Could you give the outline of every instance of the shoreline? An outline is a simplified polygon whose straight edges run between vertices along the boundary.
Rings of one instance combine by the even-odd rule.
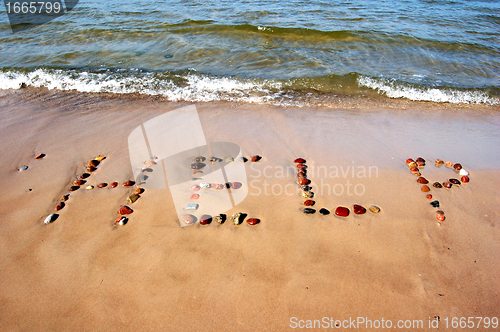
[[[376,175],[358,178],[356,173],[336,176],[318,173],[311,176],[314,185],[328,184],[331,188],[348,180],[364,185],[363,195],[317,193],[315,208],[327,207],[332,213],[328,216],[301,214],[304,199],[296,194],[258,195],[252,188],[245,200],[226,214],[242,211],[262,221],[256,226],[211,223],[180,228],[169,190],[147,190],[133,206],[134,212],[125,226],[115,226],[116,211],[133,189],[126,188],[82,190],[74,191],[56,222],[43,226],[43,221],[90,159],[102,154],[108,156],[87,183],[132,180],[127,138],[131,131],[145,122],[168,111],[192,104],[148,97],[26,89],[0,91],[0,116],[3,135],[2,150],[7,152],[0,161],[0,196],[4,201],[0,209],[0,249],[4,254],[0,259],[0,298],[4,306],[0,316],[2,330],[80,329],[89,330],[143,329],[277,331],[290,330],[290,317],[309,320],[325,317],[362,317],[398,320],[477,316],[498,317],[500,242],[498,196],[500,177],[498,137],[500,125],[499,107],[476,105],[440,105],[397,101],[387,109],[376,103],[360,109],[347,102],[335,109],[315,107],[305,108],[223,102],[195,103],[207,142],[230,142],[240,145],[244,156],[262,155],[261,162],[245,164],[248,180],[269,180],[270,186],[283,189],[295,185],[295,178],[275,172],[293,165],[294,158],[303,157],[315,166],[378,167]],[[431,181],[443,181],[457,175],[451,170],[434,168],[435,158],[459,162],[471,172],[471,182],[443,191],[431,189],[447,216],[442,224],[403,161],[421,156],[429,163],[421,173]],[[332,215],[336,206],[351,206],[355,204],[380,206],[381,213],[343,218]],[[33,159],[39,152],[47,155],[42,161]],[[30,167],[22,173],[16,170],[25,164]]]

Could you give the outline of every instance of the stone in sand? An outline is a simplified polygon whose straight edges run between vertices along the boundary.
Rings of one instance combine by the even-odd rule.
[[[136,183],[133,181],[129,180],[125,182],[121,185],[124,187],[130,187],[134,185]]]
[[[305,178],[299,178],[298,182],[300,186],[301,185],[306,185],[310,184],[310,180]]]
[[[105,159],[106,159],[106,156],[101,155],[97,157],[94,159],[100,162]]]
[[[301,190],[306,191],[310,191],[312,188],[311,187],[307,185],[303,185],[302,187],[301,185]]]
[[[88,173],[84,173],[78,177],[82,180],[87,178],[91,176],[92,175]]]
[[[297,167],[297,169],[307,170],[307,165],[303,164],[298,164]]]
[[[347,217],[349,214],[350,210],[346,207],[338,206],[335,211],[335,215],[342,217]]]
[[[294,163],[301,164],[307,163],[306,162],[306,160],[302,158],[299,158],[295,159]]]
[[[439,222],[443,222],[445,219],[445,218],[444,214],[438,214],[437,213],[436,218]]]
[[[214,217],[214,221],[218,222],[216,223],[222,224],[224,222],[224,218],[220,215],[218,215]]]
[[[427,185],[423,185],[421,189],[422,192],[429,192],[430,190],[430,189]]]
[[[245,163],[248,161],[248,158],[244,157],[241,157],[241,161]]]
[[[199,157],[196,157],[192,160],[195,162],[200,163],[205,161],[206,159],[206,158],[202,156],[197,156]]]
[[[238,189],[242,187],[242,183],[238,182],[232,182],[231,184],[231,188],[234,189]]]
[[[460,171],[462,169],[462,165],[458,163],[457,163],[453,165],[453,167],[456,171]]]
[[[67,194],[63,195],[60,199],[60,201],[64,202],[68,200],[70,196],[70,194]]]
[[[39,154],[35,156],[35,159],[39,160],[44,158],[46,155],[43,153],[39,153]]]
[[[203,169],[206,165],[206,164],[198,162],[191,164],[191,169],[198,170]]]
[[[249,218],[251,219],[247,219],[247,223],[250,225],[256,225],[260,223],[260,219],[254,218]]]
[[[448,182],[444,182],[442,183],[443,187],[444,187],[448,189],[450,189],[452,187],[452,183]]]
[[[98,166],[100,162],[96,160],[90,160],[88,163],[88,167],[96,167]]]
[[[257,162],[261,160],[263,158],[261,157],[262,156],[256,155],[252,157],[251,160],[253,162]]]
[[[440,159],[436,159],[435,164],[435,166],[439,168],[440,167],[444,164],[444,161]]]
[[[198,194],[191,194],[189,198],[193,200],[196,200],[200,198],[200,195]]]
[[[441,183],[437,182],[435,182],[434,184],[433,182],[433,187],[436,188],[442,188],[442,187]]]
[[[197,210],[199,208],[199,204],[194,203],[190,203],[186,205],[185,209],[188,210]]]
[[[71,191],[75,191],[81,188],[79,187],[81,186],[71,186],[69,190]]]
[[[207,225],[211,223],[212,221],[212,216],[205,214],[200,217],[200,224],[203,225]]]
[[[428,184],[429,182],[428,180],[423,177],[419,177],[417,180],[418,183],[423,184]]]
[[[86,183],[86,181],[84,180],[77,180],[73,182],[74,185],[79,186],[80,186]]]
[[[438,202],[437,200],[432,202],[429,204],[435,208],[438,208],[440,206],[439,201]]]
[[[466,170],[462,168],[461,170],[460,168],[459,175],[462,176],[468,176],[469,174],[470,173]]]
[[[301,195],[303,196],[301,197],[308,198],[312,198],[314,197],[314,193],[310,191],[302,191]]]
[[[374,205],[371,205],[369,208],[369,210],[373,213],[378,213],[380,212],[380,208]]]
[[[186,214],[182,216],[181,219],[182,222],[189,225],[195,223],[196,221],[196,217],[190,214]]]
[[[320,214],[323,215],[329,215],[330,213],[330,211],[329,210],[325,208],[321,208],[319,211]]]
[[[462,176],[461,179],[462,183],[468,183],[470,179],[469,178],[468,176]]]
[[[207,182],[202,182],[201,184],[200,182],[200,187],[203,188],[207,189],[211,188],[211,184]]]
[[[131,204],[132,204],[137,201],[140,197],[140,196],[136,194],[132,194],[134,195],[130,195],[127,199],[127,202]]]
[[[199,191],[201,187],[197,185],[192,185],[190,188],[195,191]]]
[[[59,202],[55,208],[56,211],[58,211],[64,208],[65,207],[65,203],[64,202],[60,202],[60,204]]]
[[[305,206],[312,206],[316,203],[312,200],[306,200],[304,203]]]
[[[94,189],[94,186],[93,185],[89,185],[84,189],[89,190],[90,190]]]
[[[118,186],[118,182],[114,182],[109,185],[110,188],[114,188]]]
[[[120,210],[119,208],[118,214],[123,215],[127,215],[133,213],[133,211],[130,207],[126,206],[122,206],[121,208],[120,206]]]
[[[91,172],[91,173],[97,170],[97,168],[92,166],[87,166],[86,170],[89,172]]]
[[[317,211],[315,209],[309,208],[304,208],[303,211],[304,214],[313,214]]]
[[[120,217],[118,217],[115,221],[117,224],[122,225],[126,224],[126,223],[128,219],[126,217],[122,216]]]
[[[448,169],[449,168],[453,167],[453,163],[449,161],[447,161],[446,163],[445,161],[445,165]]]
[[[54,214],[51,214],[45,218],[44,223],[47,224],[54,222],[58,217],[58,215],[53,213]]]
[[[409,164],[416,162],[412,159],[410,158],[406,160],[406,165],[411,165]]]
[[[143,164],[146,166],[152,166],[156,165],[156,162],[151,160],[147,161]]]
[[[449,182],[455,185],[460,185],[461,183],[458,179],[452,178],[448,180],[450,181]]]
[[[362,206],[355,204],[353,206],[353,212],[358,215],[363,214],[365,214],[367,209]]]
[[[431,199],[434,197],[430,194],[427,194],[426,197],[427,199]]]
[[[229,163],[234,162],[234,158],[233,157],[229,157],[226,159],[226,163]]]
[[[243,219],[243,214],[240,212],[233,214],[230,219],[231,222],[235,225],[240,225],[242,223]]]
[[[18,170],[20,171],[24,171],[28,169],[28,167],[29,166],[25,165],[23,166]]]
[[[104,188],[107,187],[107,183],[101,183],[97,185],[99,189],[100,188]]]

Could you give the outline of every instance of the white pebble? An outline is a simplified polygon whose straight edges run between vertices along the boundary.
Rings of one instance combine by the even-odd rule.
[[[470,173],[466,170],[462,168],[459,172],[460,175],[463,176],[468,176],[469,174]]]

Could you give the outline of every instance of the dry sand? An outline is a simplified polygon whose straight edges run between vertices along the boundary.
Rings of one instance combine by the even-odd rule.
[[[147,190],[133,206],[134,210],[127,225],[115,226],[116,211],[133,189],[124,188],[74,191],[58,219],[50,225],[42,224],[88,160],[102,153],[107,156],[88,184],[132,179],[127,142],[130,132],[146,120],[189,104],[122,96],[111,96],[31,90],[3,91],[0,100],[1,133],[0,186],[0,331],[113,331],[271,331],[292,330],[290,319],[313,320],[365,317],[372,320],[422,320],[427,331],[429,317],[440,316],[443,331],[445,317],[500,317],[500,216],[499,203],[500,119],[497,108],[464,107],[455,109],[431,104],[417,104],[406,109],[361,109],[283,108],[248,104],[212,103],[196,105],[208,141],[228,141],[240,145],[245,155],[263,155],[262,162],[246,164],[250,193],[244,202],[226,214],[242,211],[263,221],[257,226],[231,224],[179,227],[169,190]],[[316,193],[316,208],[325,207],[333,211],[337,205],[377,204],[382,213],[343,217],[301,214],[303,199],[293,191],[295,177],[279,174],[298,157],[306,158],[312,169],[357,167],[354,176],[349,171],[336,177],[310,172]],[[439,225],[434,210],[403,163],[408,157],[425,157],[429,162],[422,174],[432,180],[445,180],[456,175],[450,169],[436,169],[432,161],[437,158],[459,162],[471,172],[471,183],[449,189],[431,190],[448,219]],[[360,178],[357,171],[372,166],[372,175]],[[33,159],[41,151],[47,155],[42,161]],[[290,195],[279,192],[288,185]],[[16,170],[26,164],[28,171]],[[327,192],[337,184],[337,192]]]

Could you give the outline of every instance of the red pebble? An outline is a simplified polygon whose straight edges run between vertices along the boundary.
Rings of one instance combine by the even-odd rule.
[[[413,162],[414,162],[414,160],[410,158],[406,160],[406,164],[408,165]]]
[[[231,184],[231,188],[234,189],[238,189],[242,187],[242,184],[239,182],[232,182]]]
[[[207,225],[211,223],[212,221],[212,216],[205,214],[200,217],[200,224],[203,225]]]
[[[305,206],[312,206],[316,203],[312,200],[306,200],[304,203]]]
[[[259,223],[260,223],[260,219],[254,218],[249,218],[251,219],[247,219],[247,223],[250,225],[255,225]]]
[[[427,197],[425,198],[431,199],[434,197],[430,194],[429,194],[425,196]]]
[[[121,185],[125,187],[130,187],[134,185],[136,183],[133,181],[129,180],[125,182]]]
[[[335,215],[343,217],[347,217],[349,214],[349,209],[345,207],[340,206],[338,207],[337,207],[335,211]]]
[[[86,181],[84,180],[76,180],[75,182],[74,180],[74,185],[79,186],[80,186],[86,183]]]
[[[101,183],[97,185],[99,188],[105,188],[107,185],[107,183]]]
[[[196,200],[200,198],[200,195],[198,194],[191,194],[189,198],[193,200]]]
[[[294,163],[302,164],[306,163],[306,160],[302,158],[298,158],[296,159],[295,159]]]
[[[56,207],[55,210],[58,211],[65,207],[65,203],[64,202],[60,202]]]
[[[118,182],[114,182],[109,185],[110,188],[114,188],[118,186]]]
[[[423,184],[428,184],[429,182],[428,180],[422,177],[419,177],[417,180],[418,183]]]
[[[133,213],[133,211],[130,207],[126,206],[123,206],[119,209],[118,214],[123,215],[127,215]]]
[[[257,162],[261,160],[263,158],[261,157],[262,156],[256,155],[252,157],[251,160],[253,162]]]
[[[300,178],[298,181],[299,185],[306,185],[310,183],[310,180],[309,180],[305,178]]]
[[[442,214],[437,214],[436,217],[438,221],[443,222],[445,220],[445,216]]]
[[[197,185],[193,185],[192,184],[191,189],[195,191],[199,191],[201,188],[201,187]]]
[[[353,212],[358,215],[363,214],[367,213],[366,212],[366,208],[365,208],[362,206],[356,204],[354,205],[353,206]]]
[[[468,176],[462,176],[461,178],[461,182],[464,183],[468,183],[470,180]]]
[[[299,169],[303,169],[303,170],[307,169],[307,165],[303,164],[298,164],[297,167]]]

